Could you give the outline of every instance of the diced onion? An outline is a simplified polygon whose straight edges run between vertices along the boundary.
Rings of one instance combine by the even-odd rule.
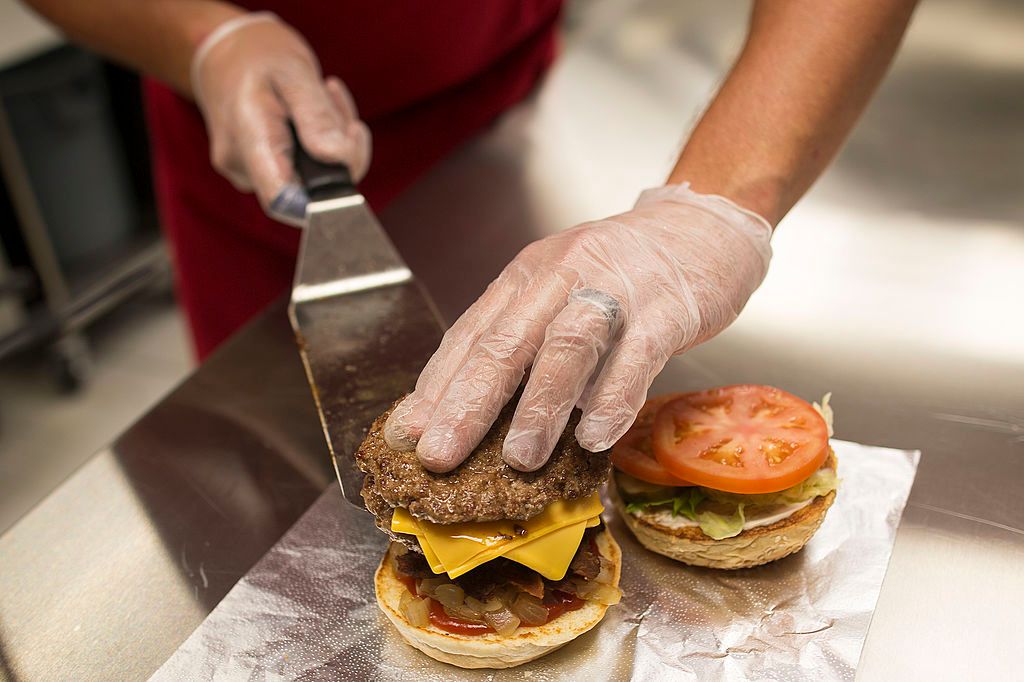
[[[469,620],[482,621],[484,614],[483,603],[476,599],[470,596],[466,596],[463,603],[455,608],[447,608],[451,614]]]
[[[477,610],[467,605],[464,590],[455,583],[445,583],[434,588],[433,597],[441,603],[447,613],[451,616],[467,620],[482,622],[482,610]],[[479,601],[474,599],[476,603],[481,605]]]
[[[502,607],[502,609],[484,614],[485,622],[497,632],[500,636],[509,636],[517,629],[520,624],[520,618],[507,609]]]
[[[404,617],[415,627],[427,627],[429,624],[429,604],[427,599],[422,599],[415,597],[408,591],[404,591],[401,597],[400,604],[400,609]]]
[[[453,583],[446,583],[437,586],[433,591],[433,595],[442,605],[451,610],[454,610],[464,605],[464,600],[465,594],[462,588]]]
[[[493,597],[483,604],[484,610],[486,612],[492,612],[501,610],[507,607],[498,597]]]
[[[400,544],[397,544],[396,549],[392,552],[390,561],[392,568],[396,573],[400,573],[399,567],[398,558],[408,552],[407,548]]]
[[[596,586],[596,581],[591,581],[579,579],[576,579],[570,582],[574,587],[575,594],[583,599],[587,599],[593,593]]]
[[[621,599],[622,593],[620,589],[611,585],[597,583],[593,591],[587,599],[603,605],[613,605],[618,603]]]
[[[547,620],[548,612],[539,599],[525,593],[520,593],[511,607],[511,611],[526,625],[543,625]]]
[[[621,598],[621,592],[618,588],[606,583],[602,583],[595,581],[574,580],[573,584],[575,588],[577,596],[584,599],[606,605],[610,605],[618,603]]]
[[[417,583],[417,591],[420,596],[433,596],[435,591],[438,586],[448,583],[448,579],[441,577],[423,579]]]

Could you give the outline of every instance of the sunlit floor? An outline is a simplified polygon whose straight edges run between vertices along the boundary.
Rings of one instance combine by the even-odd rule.
[[[193,364],[184,323],[173,303],[165,297],[135,299],[89,331],[93,365],[88,382],[75,394],[62,393],[50,378],[45,355],[23,356],[0,365],[0,532],[6,529],[93,454],[119,434],[186,375]]]

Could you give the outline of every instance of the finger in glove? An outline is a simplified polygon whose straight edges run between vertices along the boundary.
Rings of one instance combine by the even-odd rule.
[[[503,458],[513,468],[523,471],[534,471],[547,461],[600,358],[619,331],[621,324],[621,305],[614,297],[593,289],[582,289],[573,293],[568,304],[548,326],[543,344],[534,363],[529,380],[518,405],[503,447]]]

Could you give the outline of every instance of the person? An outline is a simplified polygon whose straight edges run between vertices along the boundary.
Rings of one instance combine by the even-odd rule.
[[[686,143],[665,185],[643,192],[632,210],[549,236],[527,246],[447,332],[410,395],[395,409],[384,430],[391,446],[416,449],[423,466],[440,473],[454,468],[471,452],[529,373],[502,451],[505,461],[521,471],[535,470],[545,463],[574,406],[583,409],[575,437],[588,451],[606,450],[630,427],[656,374],[668,359],[716,335],[734,320],[767,271],[772,231],[833,158],[884,74],[908,25],[916,0],[754,0],[744,48]],[[300,223],[306,200],[292,170],[289,120],[312,156],[349,164],[371,204],[378,210],[448,151],[529,94],[554,58],[560,0],[455,0],[381,3],[188,0],[27,0],[71,37],[149,75],[145,89],[162,221],[172,243],[177,285],[201,358],[290,285],[298,235],[279,222]]]

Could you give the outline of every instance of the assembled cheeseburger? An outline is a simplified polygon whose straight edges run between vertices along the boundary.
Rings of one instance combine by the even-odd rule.
[[[355,457],[366,475],[362,495],[379,528],[393,540],[374,577],[378,605],[409,644],[435,659],[465,668],[507,668],[535,659],[567,643],[597,625],[610,605],[619,602],[620,550],[599,517],[603,510],[598,491],[610,472],[610,454],[585,452],[572,436],[579,415],[575,412],[546,465],[535,472],[520,472],[505,465],[500,453],[515,409],[515,399],[506,406],[487,435],[463,464],[450,473],[432,473],[421,467],[415,452],[395,451],[386,444],[382,430],[391,410],[377,418]]]
[[[646,402],[632,428],[613,448],[614,477],[612,500],[634,535],[646,548],[690,565],[729,569],[758,566],[799,551],[817,530],[834,500],[837,488],[836,457],[829,445],[832,415],[827,395],[819,407],[777,388],[754,385],[736,385],[696,392],[655,397]]]

